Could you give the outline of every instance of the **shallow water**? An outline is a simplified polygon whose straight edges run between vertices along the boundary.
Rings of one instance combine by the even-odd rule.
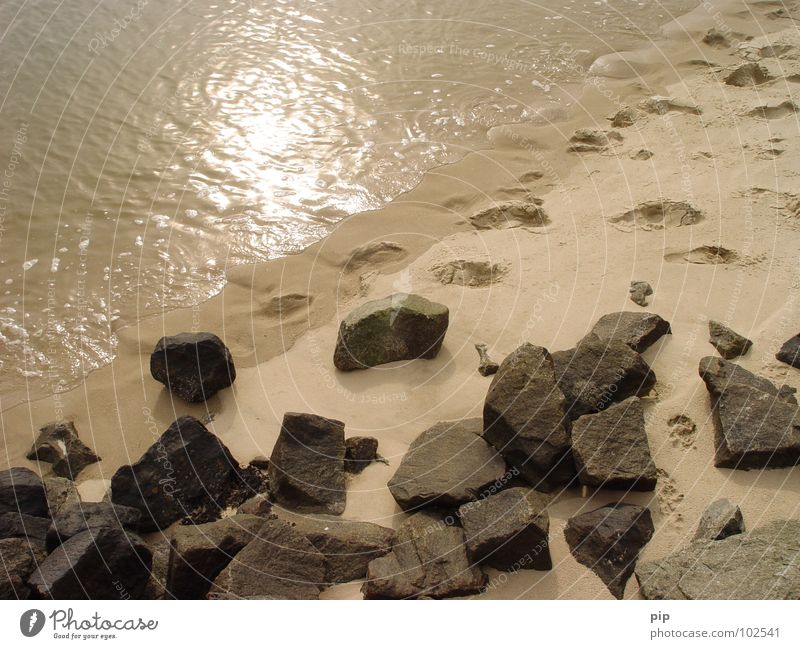
[[[501,123],[554,120],[566,110],[589,65],[600,54],[644,45],[666,21],[697,3],[689,0],[662,2],[551,0],[547,2],[446,0],[436,2],[264,0],[164,3],[153,0],[4,0],[0,6],[0,268],[0,396],[27,386],[31,396],[74,385],[86,372],[109,362],[114,354],[114,320],[131,321],[148,311],[197,303],[222,289],[226,266],[289,254],[321,238],[345,215],[378,207],[415,185],[426,170],[487,145],[487,130]]]

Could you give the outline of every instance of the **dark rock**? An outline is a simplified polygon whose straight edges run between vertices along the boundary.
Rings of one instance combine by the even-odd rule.
[[[45,490],[50,512],[50,516],[56,516],[61,509],[68,505],[81,502],[81,499],[74,482],[70,479],[58,477],[49,476],[42,479]]]
[[[603,315],[594,326],[590,333],[605,341],[614,340],[620,341],[635,351],[641,354],[663,336],[672,333],[670,323],[655,314],[646,312],[616,312]]]
[[[797,405],[786,402],[771,394],[744,385],[732,384],[726,388],[713,405],[715,428],[715,440],[716,450],[714,463],[717,468],[749,469],[754,468],[777,468],[797,465],[800,461],[800,419]]]
[[[150,357],[150,368],[153,378],[165,385],[172,393],[190,403],[205,401],[222,389],[229,387],[237,377],[231,353],[221,339],[212,333],[202,332],[200,333],[181,333],[174,336],[161,337]]]
[[[738,384],[753,388],[777,397],[786,402],[796,404],[795,389],[785,385],[778,388],[769,380],[752,373],[740,366],[717,357],[709,356],[701,359],[698,371],[712,397],[717,397],[729,386]]]
[[[208,598],[221,599],[274,599],[297,600],[318,599],[320,589],[325,583],[325,557],[301,534],[288,524],[277,519],[267,521],[260,529],[256,537],[236,555],[236,560],[228,564],[217,577]]]
[[[479,355],[479,366],[478,371],[483,376],[489,376],[494,374],[499,370],[499,365],[490,358],[488,354],[488,349],[487,344],[479,343],[474,345]]]
[[[629,288],[630,298],[633,302],[642,307],[647,306],[647,297],[653,294],[653,290],[650,284],[645,281],[632,281]]]
[[[166,590],[174,599],[204,599],[217,576],[246,545],[255,539],[258,532],[266,521],[261,517],[246,515],[237,515],[232,517],[196,526],[190,525],[178,527],[171,539],[166,580]]]
[[[422,511],[411,516],[398,528],[394,551],[370,562],[367,577],[362,589],[365,599],[409,599],[425,597],[437,599],[462,596],[478,593],[485,587],[487,579],[480,567],[473,564],[466,550],[463,528],[448,525],[448,520],[436,511]]]
[[[752,342],[724,325],[716,321],[709,320],[709,333],[710,337],[709,341],[717,350],[724,359],[731,359],[746,354],[752,346]]]
[[[640,551],[649,541],[654,531],[651,515],[647,508],[620,503],[606,506],[569,519],[565,528],[565,536],[573,556],[579,563],[590,568],[606,585],[611,593],[619,600],[623,597],[626,583],[633,573]]]
[[[345,460],[344,467],[347,472],[356,474],[361,472],[370,464],[378,460],[379,457],[377,453],[378,445],[378,439],[371,437],[350,437],[345,440]]]
[[[570,443],[565,415],[565,400],[556,383],[553,360],[546,349],[525,342],[503,361],[488,390],[483,410],[484,438],[498,450],[510,466],[518,469],[524,479],[539,491],[548,491],[568,483],[574,478],[575,472],[570,450]]]
[[[725,84],[740,87],[748,87],[762,84],[772,79],[767,69],[757,63],[752,62],[741,65],[730,73],[725,79]]]
[[[546,510],[547,500],[543,495],[525,488],[516,487],[505,490],[482,500],[465,504],[457,512],[463,527],[469,554],[474,560],[499,570],[514,571],[521,569],[548,570],[552,568],[549,546],[549,517]]]
[[[568,415],[572,419],[594,412],[600,411],[631,396],[646,396],[655,384],[656,376],[641,356],[620,340],[602,340],[592,334],[583,338],[576,348],[553,353],[553,359],[558,385],[566,398]]]
[[[149,546],[152,553],[152,558],[151,573],[142,593],[141,598],[145,600],[156,600],[173,599],[166,589],[169,556],[171,545],[169,541],[165,536],[156,541],[150,542]]]
[[[48,552],[52,552],[57,546],[73,536],[88,529],[111,528],[118,528],[136,531],[141,519],[141,512],[137,509],[120,505],[116,505],[106,502],[88,502],[66,506],[54,517],[47,533],[47,546]]]
[[[16,467],[0,472],[0,514],[8,512],[26,514],[33,516],[45,517],[49,515],[47,499],[41,478],[31,470],[21,467]]]
[[[610,119],[612,128],[623,128],[631,126],[641,117],[641,113],[634,108],[626,106],[622,108]]]
[[[737,534],[719,541],[699,540],[679,551],[660,560],[640,563],[636,568],[636,575],[640,585],[640,592],[645,599],[670,599],[689,600],[712,599],[729,600],[800,599],[800,521],[796,520],[775,521],[746,534]]]
[[[261,484],[252,484],[259,478],[242,470],[225,445],[198,420],[189,415],[176,420],[134,465],[123,466],[113,475],[111,483],[111,499],[113,503],[138,508],[142,514],[140,529],[146,531],[161,529],[185,517],[197,524],[218,518],[221,510],[228,506],[237,506],[253,493],[260,491]]]
[[[645,491],[652,491],[656,485],[656,468],[652,460],[645,427],[644,411],[640,398],[631,397],[598,413],[583,416],[574,421],[572,427],[572,443],[573,455],[580,482],[585,485],[600,488]]]
[[[322,515],[313,517],[292,515],[282,512],[278,516],[295,525],[295,530],[305,536],[318,551],[324,555],[326,568],[324,580],[328,583],[343,583],[365,578],[369,562],[388,553],[392,550],[395,538],[395,530],[367,522],[343,520],[337,517]]]
[[[436,357],[440,350],[449,324],[449,311],[447,307],[413,294],[397,293],[384,299],[368,302],[353,311],[341,322],[334,357],[334,364],[340,370],[346,371],[367,368],[395,361],[417,359],[431,359]]]
[[[694,539],[720,540],[745,531],[744,522],[740,508],[728,499],[720,499],[710,504],[702,514]]]
[[[257,494],[241,504],[237,510],[237,514],[248,514],[264,518],[270,516],[272,509],[272,502],[266,494]]]
[[[491,446],[480,436],[483,430],[483,421],[477,418],[452,422],[439,422],[419,435],[410,446],[395,474],[388,483],[389,490],[399,505],[406,510],[434,504],[454,507],[466,502],[479,498],[482,491],[502,478],[506,472],[505,462]]]
[[[263,456],[259,455],[254,458],[250,462],[250,466],[251,466],[263,471],[268,471],[269,467],[269,459]]]
[[[31,591],[27,583],[29,576],[47,556],[43,544],[33,543],[21,537],[0,539],[0,566],[0,600],[21,599],[28,599]]]
[[[786,341],[776,355],[776,359],[782,362],[790,365],[796,368],[800,368],[800,333]]]
[[[0,515],[0,539],[20,537],[18,538],[26,538],[38,544],[44,544],[48,529],[51,523],[50,518],[36,517],[16,512],[8,512]]]
[[[72,421],[65,421],[48,424],[40,429],[40,434],[26,457],[30,460],[51,463],[53,471],[57,476],[74,480],[83,468],[102,459],[80,440]]]
[[[139,599],[150,576],[152,553],[141,539],[118,528],[104,528],[82,531],[67,540],[43,561],[29,579],[29,584],[35,597],[53,599]]]
[[[280,433],[272,452],[269,471],[270,488],[275,502],[295,511],[315,513],[341,514],[345,510],[346,494],[344,468],[345,446],[345,426],[343,422],[311,414],[297,413],[285,413]]]

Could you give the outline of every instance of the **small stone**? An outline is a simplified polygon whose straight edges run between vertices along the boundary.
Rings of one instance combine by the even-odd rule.
[[[51,463],[54,472],[57,476],[74,480],[83,468],[102,459],[79,439],[79,437],[72,421],[62,421],[49,424],[41,428],[39,436],[26,457],[30,460]]]
[[[776,355],[776,359],[780,361],[796,368],[800,368],[800,333],[786,341]]]
[[[378,444],[378,440],[373,437],[364,437],[357,436],[345,439],[345,462],[344,467],[347,472],[355,474],[361,473],[368,465],[378,460],[380,456],[377,454]]]
[[[502,478],[506,472],[506,465],[502,458],[481,436],[483,429],[483,420],[477,418],[452,422],[440,422],[422,433],[414,440],[388,485],[390,491],[397,502],[405,511],[435,504],[443,506],[455,507],[465,502],[477,499],[486,488]]]
[[[651,159],[655,154],[651,151],[647,149],[642,148],[631,152],[629,155],[630,159],[640,161],[645,161]]]
[[[228,349],[220,338],[209,332],[191,333],[184,332],[173,336],[167,336],[160,339],[151,355],[150,368],[153,378],[165,385],[169,391],[188,402],[193,403],[205,401],[222,389],[229,387],[235,381],[236,373],[232,357]]]
[[[571,553],[578,562],[592,570],[606,585],[611,593],[618,599],[622,599],[627,581],[633,573],[641,550],[650,540],[654,532],[654,528],[649,510],[640,506],[618,503],[605,506],[569,519],[564,532]]]
[[[343,422],[311,414],[299,413],[285,413],[279,436],[274,446],[270,460],[269,476],[270,488],[275,502],[295,511],[313,513],[342,514],[345,508],[346,498],[346,488],[344,471],[345,445],[345,426]]]
[[[272,511],[272,502],[266,494],[257,494],[241,504],[237,510],[237,514],[247,514],[264,518],[269,517]]]
[[[645,312],[632,312],[625,311],[606,314],[599,319],[590,332],[602,340],[617,340],[622,342],[638,353],[643,353],[663,336],[672,333],[670,323],[656,314]]]
[[[250,462],[250,466],[254,467],[262,471],[268,471],[269,467],[269,459],[262,455],[254,457]]]
[[[710,337],[709,342],[715,347],[722,357],[728,360],[746,354],[752,346],[752,342],[724,325],[716,321],[709,320],[709,333]]]
[[[499,365],[490,358],[488,354],[488,348],[486,344],[480,343],[476,343],[475,347],[479,355],[479,366],[478,371],[483,377],[495,374],[499,370]]]
[[[710,504],[702,514],[694,539],[720,540],[745,531],[743,516],[740,508],[728,499],[720,499]]]
[[[611,119],[611,126],[615,128],[623,128],[631,126],[635,123],[640,116],[639,110],[627,106],[620,109]]]
[[[638,305],[643,307],[648,305],[647,297],[653,294],[653,290],[649,283],[645,281],[632,281],[629,290],[631,300]]]
[[[485,499],[462,505],[457,512],[464,530],[468,551],[474,560],[499,570],[510,571],[525,569],[548,570],[552,568],[549,546],[549,517],[546,510],[547,500],[545,496],[525,488],[509,488]]]
[[[573,454],[580,482],[585,485],[599,488],[644,491],[652,491],[656,485],[656,468],[652,459],[645,428],[644,412],[640,398],[631,397],[598,413],[585,415],[572,422],[572,440]]]
[[[384,299],[368,302],[350,313],[341,323],[334,355],[334,365],[340,370],[347,371],[367,368],[395,361],[418,359],[434,359],[440,351],[449,323],[449,311],[447,307],[413,294],[397,293]]]

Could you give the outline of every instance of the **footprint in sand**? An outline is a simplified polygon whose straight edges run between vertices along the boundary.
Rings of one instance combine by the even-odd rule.
[[[570,138],[570,145],[567,150],[574,153],[595,152],[602,152],[614,144],[623,141],[623,136],[616,131],[608,131],[596,129],[585,129],[577,129]]]
[[[369,243],[355,249],[347,259],[344,264],[346,270],[351,272],[357,270],[367,264],[378,264],[398,261],[407,256],[408,252],[401,244],[391,241],[380,241]]]
[[[662,469],[657,469],[657,491],[656,495],[660,512],[665,515],[670,515],[674,516],[674,521],[678,523],[682,522],[683,518],[681,514],[676,512],[685,497],[678,489],[675,481],[671,478],[667,472]]]
[[[664,115],[670,112],[679,112],[687,114],[698,115],[702,114],[702,110],[697,106],[689,102],[669,97],[657,96],[653,96],[640,101],[638,105],[640,109],[649,113]]]
[[[749,87],[763,84],[772,79],[767,70],[762,66],[757,63],[751,62],[743,65],[730,72],[724,81],[728,85],[738,87]]]
[[[620,230],[629,231],[633,229],[654,230],[692,225],[703,220],[702,212],[685,202],[668,200],[658,200],[641,203],[631,210],[610,219],[610,223]]]
[[[704,245],[688,251],[669,253],[664,256],[665,261],[672,263],[684,263],[712,265],[725,264],[729,264],[738,260],[740,256],[737,252],[720,246],[712,246]]]
[[[542,199],[535,198],[528,201],[515,200],[498,203],[477,212],[469,218],[471,225],[477,230],[500,229],[525,226],[537,227],[545,225],[550,221],[542,207]]]
[[[669,428],[669,438],[673,447],[687,449],[694,447],[697,431],[696,425],[690,417],[682,415],[676,415],[670,418],[667,423]]]
[[[499,281],[508,271],[507,267],[503,265],[486,261],[471,261],[459,259],[433,265],[430,269],[433,275],[443,284],[448,285],[452,284],[474,288],[485,287]]]
[[[773,106],[766,105],[757,107],[747,113],[746,116],[756,117],[771,120],[780,119],[798,112],[798,106],[792,101],[788,100]]]
[[[275,296],[268,302],[264,309],[265,315],[279,318],[283,320],[292,314],[300,310],[307,310],[313,300],[313,296],[297,293],[286,294]]]

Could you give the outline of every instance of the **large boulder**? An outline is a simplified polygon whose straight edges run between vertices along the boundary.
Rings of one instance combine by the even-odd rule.
[[[295,511],[314,513],[341,514],[346,506],[346,489],[344,468],[345,446],[345,426],[343,422],[311,414],[285,412],[279,436],[273,448],[269,466],[269,483],[275,502]]]
[[[699,540],[671,555],[659,560],[639,563],[636,568],[636,576],[640,585],[640,592],[645,599],[660,599],[698,600],[702,599],[747,600],[795,600],[800,599],[800,520],[778,520],[745,534],[737,534],[721,540]]]
[[[614,404],[602,412],[581,416],[572,424],[572,448],[575,464],[581,484],[599,488],[646,491],[652,491],[656,484],[656,468],[651,456],[645,425],[644,409],[639,397],[631,397],[618,404]]]
[[[478,418],[451,422],[440,422],[422,433],[412,443],[394,475],[388,483],[389,490],[399,505],[405,510],[434,504],[453,507],[478,498],[486,488],[502,478],[506,471],[505,460],[481,437],[484,422]]]
[[[624,400],[632,396],[646,396],[655,384],[656,376],[641,356],[619,339],[603,340],[591,334],[583,338],[576,348],[553,353],[552,357],[558,384],[566,399],[568,415],[572,419],[605,409],[610,405]]]
[[[165,385],[172,393],[190,403],[205,401],[222,389],[229,387],[237,377],[231,353],[221,339],[212,333],[201,332],[199,333],[180,333],[176,335],[161,337],[150,357],[150,368],[153,378]]]
[[[782,362],[797,368],[800,368],[800,333],[785,342],[776,354],[776,359]]]
[[[548,500],[543,495],[525,488],[516,487],[505,490],[482,500],[463,504],[457,512],[464,531],[468,551],[474,560],[499,570],[512,571],[523,569],[550,570],[552,566],[549,545],[549,517],[546,510]]]
[[[286,522],[275,519],[267,521],[259,530],[256,538],[246,545],[217,577],[209,593],[209,599],[271,599],[294,600],[318,599],[320,590],[325,584],[325,557],[312,545],[308,539]]]
[[[186,525],[177,528],[170,542],[166,582],[166,590],[170,597],[177,599],[204,599],[217,576],[246,545],[256,538],[257,533],[266,520],[258,516],[236,515],[231,517],[200,525]]]
[[[17,512],[8,512],[0,515],[0,539],[13,538],[24,538],[29,540],[34,543],[44,546],[47,533],[51,523],[49,518],[31,516],[26,514],[21,514]]]
[[[252,483],[260,477],[241,469],[226,446],[195,417],[186,416],[178,418],[135,464],[120,467],[111,479],[111,499],[113,503],[138,508],[142,514],[140,529],[146,531],[160,530],[185,517],[197,524],[218,518],[221,510],[228,506],[237,506],[253,493],[260,491],[260,485]]]
[[[547,350],[525,342],[503,361],[488,390],[483,410],[484,438],[498,450],[509,465],[516,468],[524,479],[539,491],[548,491],[567,484],[574,478],[575,472],[571,455],[564,396],[556,383],[553,360]]]
[[[8,512],[26,514],[33,516],[45,517],[49,515],[48,503],[43,482],[37,474],[27,468],[15,467],[4,471],[0,471],[0,514]]]
[[[279,517],[294,525],[294,529],[307,538],[311,543],[325,558],[325,582],[330,584],[347,582],[365,578],[369,562],[391,552],[395,539],[395,530],[369,522],[345,520],[338,517],[325,515],[309,516],[292,515],[285,511],[277,513]]]
[[[733,384],[726,388],[713,405],[715,431],[715,466],[719,468],[749,469],[756,468],[777,468],[797,465],[800,461],[800,413],[797,405],[786,402],[771,394],[743,385]]]
[[[361,589],[365,599],[412,599],[422,597],[437,599],[475,594],[484,589],[488,579],[479,566],[472,561],[465,546],[465,538],[463,529],[452,524],[451,517],[446,517],[435,511],[421,511],[408,518],[398,529],[394,551],[369,563],[366,581]]]
[[[592,329],[590,333],[605,341],[614,340],[622,342],[638,353],[642,353],[663,336],[672,333],[670,323],[656,314],[645,312],[634,312],[624,311],[606,314],[599,319]]]
[[[754,374],[736,364],[715,356],[709,356],[701,359],[699,363],[699,373],[712,397],[715,398],[722,394],[726,388],[732,385],[744,385],[777,397],[786,402],[796,404],[795,388],[785,385],[779,388],[767,379]]]
[[[63,507],[53,519],[47,533],[47,546],[48,552],[52,552],[57,546],[73,536],[88,529],[111,528],[118,528],[136,531],[142,516],[139,509],[105,502],[86,502]]]
[[[626,583],[633,573],[640,551],[650,540],[654,531],[651,515],[647,508],[621,503],[606,506],[568,519],[564,533],[572,555],[578,562],[592,570],[604,583],[617,599],[623,598]]]
[[[43,561],[29,579],[29,584],[35,597],[51,599],[100,599],[139,598],[149,578],[152,558],[151,551],[141,539],[118,528],[99,528],[78,533],[61,545]]]
[[[0,578],[0,600],[21,599],[28,599],[31,593],[31,589],[28,585],[28,578],[46,557],[46,553],[43,543],[31,543],[24,538],[18,537],[0,539]]]
[[[49,424],[40,429],[40,434],[26,457],[30,460],[51,463],[53,471],[56,476],[73,480],[83,468],[102,459],[84,443],[79,438],[73,422],[69,421],[62,421]]]
[[[340,370],[346,371],[371,367],[395,361],[421,358],[432,359],[439,353],[449,324],[449,311],[447,307],[414,294],[396,293],[384,299],[368,302],[354,310],[341,322],[334,357],[334,364]]]
[[[739,507],[728,499],[724,498],[713,502],[704,511],[699,522],[695,535],[694,540],[704,539],[709,540],[720,540],[745,531],[743,516]]]
[[[752,341],[739,334],[733,330],[719,322],[710,319],[708,324],[709,330],[709,341],[717,350],[724,359],[731,359],[746,354],[752,346]]]

